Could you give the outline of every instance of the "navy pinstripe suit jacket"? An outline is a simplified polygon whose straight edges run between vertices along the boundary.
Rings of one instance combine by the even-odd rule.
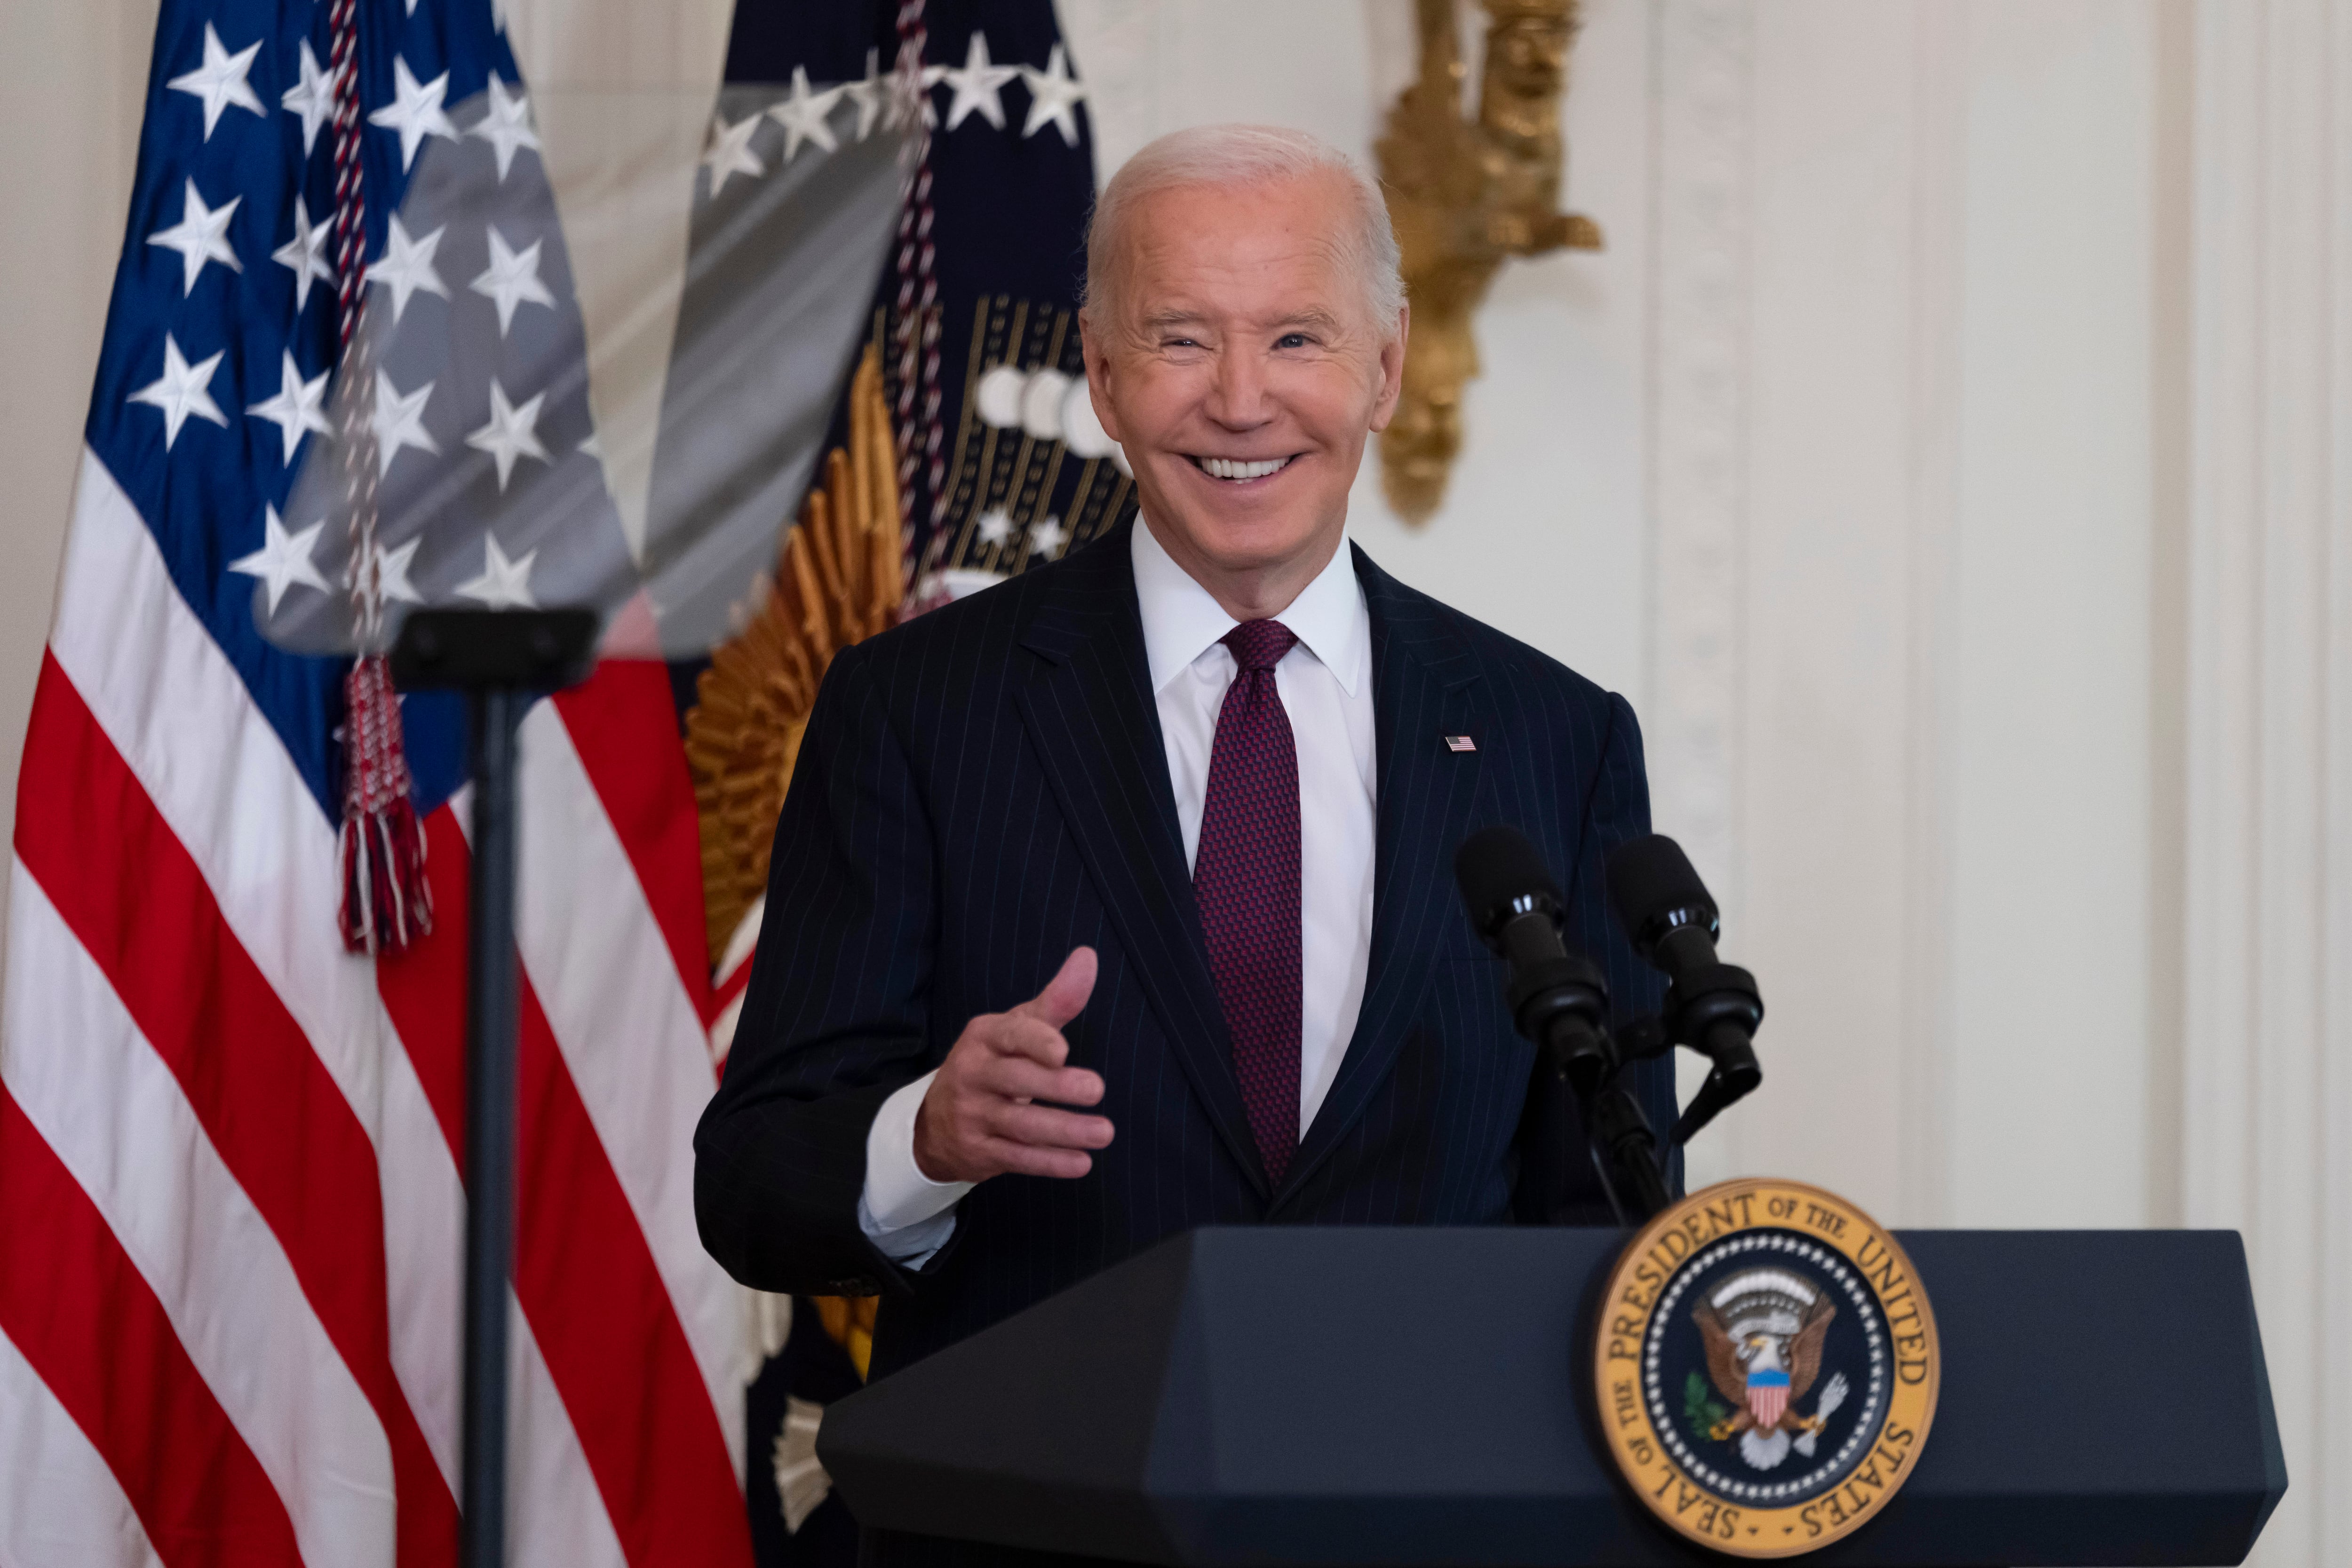
[[[1509,1221],[1533,1050],[1515,1035],[1503,998],[1506,971],[1470,931],[1451,878],[1453,851],[1475,828],[1509,822],[1536,841],[1569,894],[1570,943],[1602,959],[1620,1014],[1654,1009],[1660,988],[1605,913],[1604,850],[1649,829],[1642,747],[1631,707],[1547,657],[1401,584],[1355,551],[1371,625],[1377,756],[1377,862],[1369,978],[1357,1028],[1328,1094],[1278,1188],[1269,1187],[1245,1117],[1189,880],[1147,667],[1128,538],[1121,528],[1090,548],[842,652],[823,682],[777,831],[762,937],[724,1081],[698,1129],[695,1199],[704,1244],[738,1280],[765,1290],[812,1294],[884,1292],[871,1364],[877,1376],[971,1333],[1177,1231],[1211,1223],[1491,1224]],[[1099,1071],[1117,1138],[1078,1181],[1000,1176],[962,1199],[952,1241],[919,1273],[898,1269],[868,1243],[857,1221],[868,1126],[886,1096],[940,1061],[968,1019],[1028,999],[1080,944],[1101,956],[1093,998],[1066,1032],[1073,1062]],[[1637,1092],[1662,1133],[1675,1115],[1669,1068],[1645,1065]],[[1465,733],[1477,749],[1451,752],[1441,737]]]

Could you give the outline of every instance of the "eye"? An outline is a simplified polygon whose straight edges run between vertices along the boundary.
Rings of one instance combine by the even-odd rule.
[[[1311,340],[1305,333],[1293,331],[1284,334],[1276,340],[1276,347],[1279,349],[1294,349],[1307,347]]]

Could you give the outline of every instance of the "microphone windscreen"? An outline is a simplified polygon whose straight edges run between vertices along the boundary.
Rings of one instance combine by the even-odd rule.
[[[1536,846],[1520,831],[1505,825],[1483,829],[1465,840],[1457,850],[1454,863],[1456,881],[1474,925],[1485,935],[1494,924],[1496,913],[1514,901],[1538,894],[1549,898],[1556,906],[1564,902]]]
[[[1607,857],[1607,880],[1612,903],[1622,927],[1639,944],[1646,929],[1659,915],[1676,910],[1705,911],[1705,920],[1711,925],[1717,917],[1716,904],[1679,845],[1668,836],[1653,834],[1618,845]]]

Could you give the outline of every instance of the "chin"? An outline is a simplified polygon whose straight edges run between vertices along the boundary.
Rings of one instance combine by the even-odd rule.
[[[1309,542],[1314,529],[1289,523],[1276,523],[1263,519],[1234,520],[1209,519],[1200,521],[1191,532],[1202,552],[1229,570],[1276,565],[1291,558]]]
[[[1328,559],[1331,538],[1322,527],[1297,526],[1276,531],[1260,528],[1237,530],[1218,538],[1205,553],[1225,572],[1238,576],[1280,571],[1284,576],[1312,554],[1314,566],[1319,569]]]

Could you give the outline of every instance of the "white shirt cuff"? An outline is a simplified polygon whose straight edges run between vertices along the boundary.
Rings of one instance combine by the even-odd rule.
[[[936,1072],[930,1072],[902,1087],[885,1101],[869,1129],[866,1148],[866,1171],[858,1213],[862,1230],[886,1255],[907,1267],[919,1268],[945,1245],[954,1228],[955,1206],[974,1184],[933,1181],[920,1170],[914,1155],[915,1124],[919,1108]]]

